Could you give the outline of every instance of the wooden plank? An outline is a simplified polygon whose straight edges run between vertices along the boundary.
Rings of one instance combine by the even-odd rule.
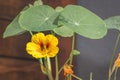
[[[14,18],[24,7],[25,6],[29,4],[27,3],[31,3],[36,0],[0,0],[0,18],[10,19],[10,20]]]
[[[12,20],[25,6],[29,4],[34,2],[36,0],[0,0],[0,18],[2,18]],[[75,4],[78,2],[75,0],[43,0],[44,4],[51,5],[49,6],[55,7],[59,5],[60,6],[64,6],[68,4]]]
[[[3,39],[2,37],[3,35],[3,31],[4,33],[6,26],[11,22],[7,21],[0,20],[0,55],[14,56],[17,57],[32,57],[30,56],[27,54],[26,55],[25,46],[28,41],[30,41],[30,35],[27,33],[26,33],[22,35],[12,37]]]
[[[77,4],[77,1],[75,0],[43,0],[44,4],[50,5],[51,6],[55,8],[55,7],[60,6],[64,7],[65,6],[69,4]]]
[[[42,80],[40,79],[46,80],[46,76],[42,74],[40,70],[39,63],[38,62],[28,61],[20,60],[12,59],[4,58],[0,58],[0,80]]]

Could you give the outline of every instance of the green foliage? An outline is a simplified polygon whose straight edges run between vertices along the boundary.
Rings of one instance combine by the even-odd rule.
[[[102,38],[105,34],[106,36],[107,31],[104,21],[97,16],[93,13],[86,9],[80,6],[73,5],[70,5],[66,6],[61,14],[61,16],[65,19],[61,21],[64,23],[62,24],[68,27],[74,31],[75,33],[79,33],[78,34],[88,38],[95,39]]]
[[[73,32],[70,28],[63,26],[61,27],[55,28],[53,31],[57,34],[62,36],[63,37],[69,37],[73,36]]]
[[[37,0],[34,2],[34,6],[43,5],[43,2],[41,0]]]
[[[17,35],[26,31],[32,31],[37,32],[44,31],[48,31],[52,30],[53,31],[57,34],[64,37],[69,37],[73,36],[74,33],[76,33],[85,37],[93,39],[97,39],[101,38],[105,36],[107,32],[107,29],[105,24],[103,20],[99,17],[90,11],[83,7],[75,5],[69,5],[64,8],[60,7],[58,7],[55,9],[52,8],[52,7],[45,5],[44,6],[41,2],[41,0],[37,0],[34,4],[29,6],[30,7],[26,9],[20,13],[19,18],[18,15],[6,29],[3,37],[7,37]]]
[[[8,26],[5,31],[3,35],[3,39],[4,38],[17,35],[21,34],[27,31],[23,29],[19,26],[18,21],[19,16],[17,16]]]
[[[81,52],[77,50],[73,50],[72,53],[74,55],[79,55],[80,53]]]
[[[113,16],[111,17],[110,17],[106,19],[105,20],[106,24],[108,29],[115,29],[120,31],[120,16]]]
[[[59,6],[55,8],[56,13],[57,12],[61,12],[64,8]]]
[[[9,37],[21,34],[27,31],[21,27],[18,22],[19,21],[19,17],[22,12],[23,12],[29,8],[27,5],[20,13],[20,14],[19,13],[7,27],[4,33],[3,34],[3,38]]]
[[[54,23],[55,20],[58,15],[57,11],[56,13],[54,9],[46,5],[40,5],[38,6],[33,6],[28,9],[22,13],[19,19],[19,23],[25,30],[32,31],[37,31],[35,32],[39,31],[42,31],[51,30],[57,27]]]

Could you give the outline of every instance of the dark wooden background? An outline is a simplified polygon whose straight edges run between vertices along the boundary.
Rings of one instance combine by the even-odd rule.
[[[26,53],[25,49],[25,45],[29,40],[30,42],[30,35],[27,33],[25,33],[21,35],[7,38],[3,39],[2,37],[6,27],[13,19],[24,7],[26,5],[30,3],[32,3],[36,0],[0,0],[0,80],[47,80],[47,77],[43,75],[40,71],[39,61],[38,63],[38,61],[27,54]],[[71,46],[71,38],[69,38],[62,40],[60,38],[60,50],[61,50],[59,54],[60,58],[59,60],[61,65],[65,62],[66,58],[70,52]],[[59,5],[60,6],[64,6],[68,4],[76,4],[76,0],[43,0],[44,4],[47,4],[55,8],[55,7]],[[65,77],[61,76],[61,80],[65,79],[63,78]],[[53,61],[54,63],[54,58]]]

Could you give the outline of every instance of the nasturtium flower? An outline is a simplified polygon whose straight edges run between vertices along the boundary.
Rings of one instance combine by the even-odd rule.
[[[36,33],[38,34],[34,34],[31,39],[31,42],[28,42],[26,45],[26,49],[27,53],[31,55],[36,58],[40,58],[51,57],[55,57],[59,50],[58,45],[58,41],[57,37],[53,36],[55,35],[49,34],[45,36],[45,34],[41,33]]]
[[[118,58],[116,60],[114,65],[116,66],[114,67],[120,67],[120,54],[119,52]]]
[[[73,74],[72,65],[66,64],[64,67],[64,76],[67,76]]]

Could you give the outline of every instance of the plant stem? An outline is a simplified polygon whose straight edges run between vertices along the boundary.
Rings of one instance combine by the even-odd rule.
[[[44,74],[47,74],[46,69],[46,68],[43,63],[42,58],[39,59],[41,70]]]
[[[111,70],[113,62],[114,57],[119,43],[120,37],[120,32],[119,32],[116,40],[113,52],[111,57],[109,69],[109,74],[108,72],[109,76],[108,74],[108,80],[112,79],[111,78]]]
[[[55,63],[56,71],[56,75],[55,80],[59,80],[59,76],[58,69],[58,55],[56,55],[55,58]]]
[[[72,65],[73,59],[73,53],[72,53],[74,49],[75,45],[75,34],[73,34],[72,41],[72,49],[70,55],[70,65]],[[70,80],[72,80],[71,74],[69,77]]]
[[[62,67],[59,69],[58,74],[60,74],[60,73],[64,67],[64,65],[65,65],[69,62],[70,58],[68,58]]]
[[[74,50],[75,42],[75,35],[73,35],[72,40],[72,51]],[[70,58],[70,64],[72,64],[73,60],[73,54],[71,51]]]
[[[53,80],[52,72],[51,67],[51,62],[49,57],[47,57],[47,64],[48,76],[49,80]]]
[[[70,74],[69,76],[66,76],[66,80],[70,80],[70,76],[69,78]]]
[[[114,80],[116,80],[117,73],[118,69],[118,67],[115,69]]]
[[[92,80],[92,71],[90,74],[90,80]]]
[[[69,57],[64,64],[60,69],[58,72],[59,75],[60,73],[64,67],[64,65],[66,65],[70,60],[70,65],[72,65],[73,59],[73,55],[72,51],[74,50],[75,42],[75,35],[73,35],[72,40],[72,49]],[[71,80],[71,76],[72,75],[68,76],[67,80],[69,77],[69,80]]]
[[[70,75],[79,80],[83,80],[82,79],[73,74]]]
[[[32,31],[29,31],[29,32],[31,35],[32,36],[33,35]]]

